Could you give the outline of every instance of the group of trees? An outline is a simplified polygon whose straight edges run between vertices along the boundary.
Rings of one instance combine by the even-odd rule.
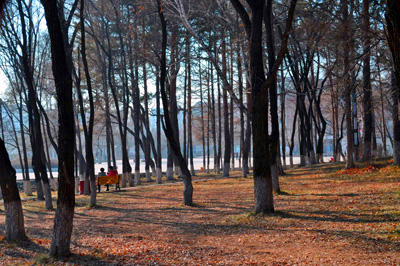
[[[173,0],[150,0],[146,1],[100,0],[42,1],[18,0],[7,4],[3,11],[0,32],[1,67],[10,84],[0,104],[0,181],[6,209],[6,234],[8,240],[25,239],[23,216],[16,179],[4,142],[16,152],[24,179],[24,193],[32,195],[29,168],[33,167],[38,200],[46,200],[46,208],[52,209],[51,188],[58,188],[57,208],[50,254],[55,255],[68,255],[74,209],[75,178],[79,175],[85,176],[85,193],[89,194],[89,183],[91,187],[90,205],[96,204],[94,147],[104,142],[108,165],[115,165],[119,148],[123,166],[122,187],[139,185],[141,154],[145,160],[146,179],[150,182],[152,174],[160,184],[162,173],[161,161],[164,147],[168,150],[167,180],[177,175],[183,178],[184,186],[183,198],[186,205],[193,205],[194,146],[199,143],[202,148],[204,169],[228,177],[235,166],[235,141],[239,144],[239,162],[244,178],[248,175],[252,156],[256,213],[274,212],[273,191],[280,193],[278,176],[284,174],[288,149],[291,167],[293,163],[294,148],[298,146],[301,165],[323,162],[324,147],[329,139],[332,143],[334,160],[345,159],[347,168],[352,168],[356,160],[368,161],[379,152],[377,137],[379,133],[383,155],[393,151],[395,166],[400,164],[399,84],[400,80],[399,19],[400,5],[395,1],[388,0],[386,17],[384,5],[372,0],[319,1],[277,0],[207,0],[195,1]],[[58,156],[58,187],[51,173],[51,152]],[[134,173],[130,162],[131,143],[134,147]],[[346,133],[346,151],[341,150]],[[210,158],[214,158],[214,167],[210,168]]]

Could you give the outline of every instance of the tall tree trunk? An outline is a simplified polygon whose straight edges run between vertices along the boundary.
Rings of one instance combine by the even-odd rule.
[[[161,123],[160,102],[160,85],[159,70],[157,67],[156,93],[156,112],[157,138],[157,152],[156,165],[157,169],[156,171],[157,179],[157,183],[160,184],[162,183],[162,160],[161,139]]]
[[[107,83],[107,73],[105,59],[102,57],[98,59],[102,60],[101,61],[102,73],[102,83],[104,96],[105,112],[105,120],[106,118],[105,124],[106,130],[107,162],[107,167],[111,166],[111,162],[112,158],[111,149],[113,149],[112,144],[111,137],[112,139],[112,133],[110,113],[110,108],[109,93]],[[115,159],[115,154],[114,157]]]
[[[371,88],[370,65],[370,54],[369,50],[370,42],[369,32],[370,28],[369,18],[369,4],[370,0],[363,0],[363,43],[364,41],[363,48],[364,55],[363,60],[363,93],[364,125],[364,132],[363,155],[362,157],[363,161],[369,161],[371,158],[371,142],[372,120],[372,93]]]
[[[199,62],[199,81],[200,101],[200,115],[201,119],[200,123],[201,127],[201,139],[202,147],[203,167],[203,172],[205,168],[206,170],[206,161],[205,142],[205,135],[204,116],[204,108],[203,91],[202,74],[201,63],[201,59]]]
[[[211,172],[210,171],[210,114],[211,108],[210,101],[211,103],[210,88],[210,77],[211,65],[209,61],[207,71],[207,169],[207,173]]]
[[[217,173],[218,163],[217,139],[216,122],[216,114],[215,101],[214,80],[214,68],[212,64],[211,63],[210,70],[211,90],[211,101],[209,105],[211,104],[210,113],[211,111],[211,130],[213,141],[213,150],[214,168],[214,172]],[[211,48],[213,44],[211,32],[210,33],[209,38],[210,46]]]
[[[386,128],[385,109],[384,99],[383,90],[383,86],[381,78],[381,73],[380,64],[377,62],[378,79],[379,85],[381,109],[382,125],[382,129],[383,133],[382,134],[382,138],[383,146],[384,156],[387,156],[387,140],[386,136],[387,136]]]
[[[19,122],[21,138],[23,154],[24,156],[24,166],[20,166],[25,168],[25,170],[24,191],[27,196],[31,196],[32,194],[32,188],[30,178],[29,167],[27,151],[26,145],[25,134],[24,124],[23,117],[23,102],[21,90],[20,88],[19,93],[19,102],[18,106],[19,114]]]
[[[173,131],[173,127],[170,119],[168,107],[168,100],[165,88],[166,78],[166,57],[167,35],[166,23],[161,5],[160,0],[157,0],[158,6],[158,11],[161,23],[162,29],[162,43],[161,66],[161,71],[160,86],[163,105],[164,109],[164,113],[165,125],[164,131],[172,149],[177,157],[177,160],[182,171],[184,187],[184,193],[183,191],[184,200],[184,204],[188,206],[193,206],[193,189],[191,175],[184,158],[183,157],[180,150],[179,143],[175,138],[175,135]]]
[[[89,116],[89,124],[87,130],[86,128],[86,123],[84,127],[86,130],[85,133],[85,141],[86,161],[87,165],[86,170],[86,176],[89,177],[90,182],[91,190],[90,206],[96,206],[96,180],[94,163],[93,146],[93,139],[94,117],[94,103],[93,96],[91,79],[89,71],[89,68],[86,56],[85,30],[84,15],[84,6],[85,0],[80,0],[80,19],[81,41],[81,49],[82,59],[86,80],[87,88],[89,99],[89,107],[90,111]]]
[[[144,151],[145,155],[145,160],[146,166],[145,164],[146,181],[148,182],[152,182],[150,171],[151,152],[150,149],[150,134],[152,134],[148,131],[146,131],[146,137],[144,141],[144,145],[145,147]],[[146,62],[144,62],[143,65],[143,72],[144,92],[144,101],[145,109],[143,123],[144,124],[146,129],[149,127],[149,119],[148,115],[149,113],[148,108],[149,110],[148,101],[148,92],[147,79],[147,75]]]
[[[188,153],[189,158],[190,168],[191,175],[195,175],[194,165],[193,158],[193,143],[192,122],[192,99],[191,74],[191,70],[190,49],[190,37],[186,37],[186,49],[188,64],[187,62],[188,80],[187,88],[188,100],[188,121],[187,125],[188,129],[188,141],[189,149]]]
[[[254,165],[254,187],[255,209],[255,213],[268,213],[274,211],[272,187],[272,181],[270,169],[270,155],[268,138],[265,137],[268,132],[268,96],[267,90],[261,88],[265,81],[262,52],[262,26],[264,5],[265,0],[259,1],[252,1],[251,8],[252,13],[251,22],[250,51],[250,65],[252,96],[252,117],[253,139]]]
[[[398,69],[396,65],[396,74],[392,74],[392,100],[393,108],[392,106],[393,140],[393,161],[394,161],[393,165],[398,166],[400,166],[400,126],[399,111],[400,89],[399,90],[400,82],[396,81],[399,80],[400,76],[397,72],[400,71],[400,66]]]
[[[394,141],[393,149],[394,165],[400,166],[400,125],[399,112],[400,90],[400,38],[399,40],[400,32],[400,2],[395,0],[387,0],[387,11],[386,15],[387,27],[387,35],[389,46],[391,50],[393,60],[394,72],[392,79],[392,101],[393,107],[392,111],[393,129],[393,143]]]
[[[221,89],[219,80],[220,80],[218,75],[217,77],[217,81],[218,99],[217,103],[218,101],[218,153],[216,161],[217,161],[217,174],[220,174],[221,168],[222,148],[222,120],[221,101]]]
[[[355,167],[354,158],[354,144],[352,119],[351,102],[351,92],[352,88],[351,84],[350,61],[350,45],[349,41],[350,35],[350,23],[348,7],[348,0],[342,1],[343,23],[344,23],[343,28],[344,62],[344,91],[345,111],[346,115],[347,141],[347,152],[346,167],[347,169]]]
[[[234,112],[233,97],[230,97],[230,112],[229,110],[230,116],[230,128],[231,148],[231,167],[234,172],[235,164],[235,147],[234,128]],[[230,47],[229,52],[230,58],[229,62],[230,64],[230,68],[229,72],[230,76],[230,84],[233,84],[233,76],[234,72],[233,67],[233,50],[232,33],[230,33],[229,36],[229,41]]]
[[[55,218],[53,235],[50,248],[50,254],[53,256],[65,256],[70,254],[70,241],[72,232],[75,201],[74,186],[74,145],[70,145],[74,142],[74,117],[72,95],[72,81],[71,74],[67,66],[67,61],[57,4],[55,1],[47,0],[41,0],[44,8],[51,44],[52,66],[56,89],[59,115],[59,133],[58,137],[59,157],[59,185],[57,207]]]
[[[334,91],[334,86],[333,82],[332,75],[329,75],[330,93],[331,103],[331,107],[332,113],[331,111],[332,119],[332,135],[333,158],[334,162],[338,161],[337,160],[336,148],[337,130],[338,130],[337,126],[336,115],[337,111],[335,107],[337,106],[335,105],[336,99],[336,95]]]
[[[285,99],[286,94],[285,89],[285,78],[283,70],[283,68],[281,68],[281,116],[281,131],[282,151],[283,169],[287,169],[286,160],[286,118]]]
[[[88,167],[87,162],[83,157],[83,154],[80,127],[78,114],[76,117],[78,132],[77,130],[79,145],[80,167],[79,171],[80,173],[81,181],[84,180],[84,195],[90,195],[90,184],[88,172],[87,167]],[[76,88],[79,102],[79,106],[82,123],[82,126],[84,134],[84,139],[86,140],[87,138],[88,133],[86,121],[86,112],[84,108],[83,98],[81,88],[81,74],[80,65],[78,65],[78,75],[77,73],[78,78],[76,80]],[[80,56],[78,56],[78,61],[80,61]],[[85,151],[86,149],[86,141],[85,142]]]
[[[224,123],[224,143],[225,147],[224,152],[223,177],[229,177],[230,165],[231,145],[231,141],[229,127],[229,117],[228,104],[227,89],[224,84],[223,93],[223,101]],[[222,49],[221,51],[222,55],[222,70],[225,76],[226,76],[227,72],[226,59],[226,46],[225,33],[223,30],[221,40],[222,38],[222,45],[221,43]]]
[[[249,166],[249,155],[251,147],[251,139],[252,135],[251,130],[252,125],[251,124],[251,116],[252,104],[250,88],[250,81],[249,83],[250,77],[249,67],[246,59],[245,63],[246,75],[246,104],[249,111],[246,121],[246,126],[244,140],[243,159],[242,157],[243,165],[242,174],[244,178],[246,178],[250,171]]]
[[[231,167],[234,172],[235,164],[235,152],[234,146],[235,148],[234,142],[235,144],[234,133],[234,110],[233,99],[231,99],[230,102],[230,112],[229,110],[230,118],[230,128],[231,146]]]
[[[179,31],[178,27],[175,24],[172,28],[171,41],[171,52],[170,59],[171,57],[170,65],[171,63],[170,70],[169,93],[169,113],[171,117],[171,120],[174,132],[174,136],[177,143],[179,150],[180,148],[179,133],[178,116],[177,95],[176,97],[177,83],[177,76],[179,69],[178,53]],[[175,174],[179,176],[181,175],[181,171],[180,166],[178,162],[177,156],[174,151],[173,155],[175,170]]]
[[[183,107],[183,157],[185,158],[186,162],[188,162],[187,157],[188,159],[187,153],[188,155],[187,142],[187,97],[187,83],[188,73],[187,69],[188,61],[189,60],[187,56],[185,62],[184,82],[184,91],[183,96],[184,100]],[[188,38],[188,36],[185,37]]]
[[[273,186],[273,190],[278,193],[280,192],[279,180],[278,171],[277,153],[279,150],[279,122],[278,118],[277,95],[277,82],[274,78],[269,89],[270,111],[272,128],[270,138],[271,141],[270,146],[270,163],[272,179]],[[269,69],[272,69],[276,61],[275,54],[275,46],[273,24],[273,19],[272,8],[273,0],[267,0],[267,4],[264,8],[264,20],[266,29],[267,37],[268,57],[268,61]]]
[[[294,139],[295,139],[296,125],[298,114],[298,106],[297,101],[296,99],[296,103],[295,114],[293,120],[292,129],[291,140],[289,148],[290,166],[292,169],[294,165],[293,162],[293,152],[295,144]],[[299,137],[300,136],[300,132],[298,132]],[[299,144],[300,146],[300,141]]]
[[[238,167],[242,167],[242,175],[243,177],[247,177],[247,172],[244,171],[244,160],[243,156],[245,147],[245,133],[244,120],[243,99],[243,73],[241,57],[241,48],[239,43],[238,42],[236,49],[237,47],[237,60],[238,76],[239,96],[240,104],[239,108],[240,116],[240,153],[241,161],[239,162],[240,166]]]
[[[353,132],[353,136],[354,144],[353,142],[354,150],[354,159],[355,161],[359,160],[359,145],[360,147],[359,138],[359,133],[358,116],[357,99],[356,95],[355,76],[355,70],[351,71],[352,77],[351,93],[352,109],[352,114]]]
[[[135,132],[134,136],[135,140],[135,166],[134,179],[135,185],[141,185],[140,162],[140,106],[140,93],[138,80],[139,78],[139,73],[138,68],[137,59],[135,59],[135,66],[133,66],[132,53],[131,51],[130,56],[131,79],[133,86],[132,90],[134,110],[133,114],[134,128]],[[135,47],[137,42],[137,38],[135,36]],[[135,73],[135,75],[132,74]]]

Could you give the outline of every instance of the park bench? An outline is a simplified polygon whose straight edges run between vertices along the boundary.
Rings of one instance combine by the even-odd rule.
[[[121,179],[121,175],[113,175],[111,176],[97,176],[96,183],[97,188],[98,186],[98,190],[99,194],[101,191],[100,189],[101,185],[110,185],[115,184],[116,186],[116,191],[119,190],[121,190],[119,184]]]

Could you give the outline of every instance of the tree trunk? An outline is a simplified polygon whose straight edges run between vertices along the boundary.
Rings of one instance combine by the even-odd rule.
[[[386,128],[385,109],[383,91],[383,85],[381,79],[381,72],[380,65],[381,64],[377,63],[377,68],[379,85],[380,95],[381,110],[382,124],[382,129],[383,133],[382,134],[382,138],[383,146],[384,156],[387,156],[387,140],[386,135],[387,137]]]
[[[32,188],[30,178],[29,168],[27,152],[25,136],[24,124],[23,119],[23,102],[21,90],[19,90],[19,95],[20,101],[18,106],[19,112],[20,132],[21,136],[22,146],[24,158],[24,166],[20,166],[25,168],[25,176],[24,187],[24,191],[27,196],[31,196],[32,194]]]
[[[279,122],[278,118],[277,95],[277,82],[275,78],[272,82],[269,88],[270,111],[272,128],[270,137],[271,143],[269,144],[270,150],[270,163],[272,179],[273,187],[274,192],[279,193],[280,191],[278,169],[277,157],[277,153],[279,150]],[[267,0],[267,4],[264,7],[264,20],[267,36],[268,60],[268,65],[270,70],[272,69],[276,61],[275,54],[275,46],[273,25],[273,21],[272,6],[273,0]]]
[[[229,177],[230,165],[231,145],[231,141],[229,129],[229,116],[228,105],[227,88],[223,87],[223,100],[224,122],[224,143],[225,147],[224,152],[223,176],[224,177]],[[222,51],[221,49],[222,57],[222,70],[225,76],[226,76],[227,72],[226,59],[226,47],[225,32],[223,32],[222,35]]]
[[[210,91],[210,72],[211,66],[210,62],[208,62],[207,75],[207,169],[207,173],[211,172],[210,171],[210,112],[211,108],[210,104],[211,100]]]
[[[136,185],[141,185],[140,166],[140,93],[138,80],[139,78],[139,74],[137,62],[137,59],[135,59],[135,67],[133,66],[132,53],[130,53],[131,56],[129,57],[131,72],[131,81],[133,85],[132,91],[133,99],[134,110],[133,114],[134,128],[135,132],[134,136],[135,142],[135,162],[134,183]],[[135,36],[135,46],[137,41]],[[135,71],[132,70],[135,69]],[[135,73],[135,75],[132,74]]]
[[[393,165],[398,166],[400,166],[400,128],[399,111],[400,89],[399,90],[400,83],[397,81],[400,77],[397,73],[395,74],[397,75],[392,74],[392,103],[393,105],[392,110],[393,132]],[[396,72],[400,71],[400,68],[396,68]]]
[[[221,89],[219,81],[219,76],[217,76],[217,81],[218,99],[217,103],[218,101],[218,151],[216,160],[217,166],[217,174],[220,174],[221,168],[222,147],[222,120],[221,101]]]
[[[269,213],[274,211],[272,187],[272,181],[270,169],[270,155],[268,138],[265,137],[268,132],[268,99],[267,90],[262,89],[265,79],[263,63],[262,48],[262,25],[264,4],[264,0],[259,1],[252,1],[251,8],[252,14],[251,21],[250,52],[250,66],[252,94],[252,117],[253,139],[254,165],[254,187],[255,209],[255,213]]]
[[[287,168],[286,161],[286,118],[285,99],[285,78],[283,70],[283,68],[281,68],[281,81],[282,85],[281,90],[281,130],[282,150],[282,155],[283,165],[283,169],[285,169]]]
[[[148,182],[152,182],[150,171],[151,152],[150,149],[150,134],[152,134],[148,131],[146,131],[146,137],[144,140],[144,146],[145,160],[146,166],[145,164],[146,180]],[[148,109],[148,98],[147,77],[147,73],[146,64],[144,61],[143,66],[143,72],[144,92],[144,102],[145,108],[143,116],[142,122],[145,126],[146,130],[149,126]]]
[[[240,104],[239,108],[240,116],[240,154],[241,160],[239,163],[239,167],[242,167],[242,176],[247,179],[247,168],[245,172],[244,167],[244,155],[243,157],[245,146],[245,128],[244,123],[245,123],[244,119],[243,100],[243,73],[241,55],[241,48],[239,44],[237,44],[237,60],[238,76],[239,96]]]
[[[392,111],[393,129],[393,148],[394,166],[400,166],[400,128],[399,111],[400,89],[400,38],[399,40],[400,32],[400,2],[393,0],[387,0],[387,11],[386,15],[387,27],[387,35],[389,46],[391,50],[393,61],[394,68],[394,72],[392,80],[392,101],[393,107]]]
[[[192,197],[193,195],[193,189],[191,175],[184,158],[181,153],[178,141],[175,140],[175,135],[173,131],[173,127],[170,119],[168,107],[168,100],[165,88],[166,72],[166,57],[167,35],[166,22],[164,18],[163,10],[161,6],[160,0],[158,0],[158,11],[161,23],[162,29],[162,43],[161,66],[161,74],[160,81],[161,93],[164,110],[165,127],[164,130],[172,149],[177,157],[177,160],[182,171],[183,176],[184,190],[183,194],[184,198],[184,204],[188,206],[193,206],[193,201]]]
[[[175,24],[172,28],[171,41],[171,51],[170,58],[171,58],[169,90],[169,110],[170,118],[172,125],[174,133],[174,137],[177,143],[179,149],[180,149],[179,134],[178,118],[177,99],[176,93],[177,87],[176,82],[177,84],[177,76],[179,68],[179,61],[177,60],[178,56],[178,50],[179,32],[178,28]],[[181,171],[176,154],[171,146],[173,153],[173,158],[175,169],[175,174],[179,176],[181,175]]]
[[[190,39],[189,36],[186,40],[186,45],[188,61],[187,65],[188,77],[188,85],[187,89],[188,97],[188,121],[187,125],[188,131],[188,141],[189,149],[188,153],[189,158],[190,168],[191,175],[195,175],[194,165],[193,158],[193,143],[192,122],[192,99],[191,70],[190,49]]]
[[[369,161],[371,158],[371,142],[372,120],[372,93],[371,88],[370,65],[370,54],[369,50],[370,42],[369,32],[370,28],[369,17],[369,0],[363,0],[363,43],[364,41],[363,48],[364,55],[363,60],[363,92],[364,126],[363,130],[364,134],[363,145],[363,155],[362,157],[363,161]]]
[[[354,144],[352,119],[351,104],[351,92],[352,88],[350,78],[350,60],[349,62],[350,45],[349,41],[350,35],[350,23],[348,7],[348,0],[342,1],[343,23],[344,23],[343,28],[344,57],[344,98],[345,104],[346,122],[347,134],[346,132],[347,140],[347,150],[346,169],[353,168],[355,167],[354,158]]]
[[[246,74],[246,101],[248,110],[250,111],[247,117],[246,122],[246,126],[244,144],[243,156],[242,161],[243,159],[243,165],[242,174],[244,178],[246,178],[250,171],[249,166],[249,155],[251,148],[251,139],[252,135],[251,130],[252,125],[251,124],[251,114],[252,106],[251,93],[249,89],[250,87],[249,77],[250,75],[249,70],[248,63],[245,61],[247,73]]]
[[[22,206],[20,197],[16,181],[16,170],[12,167],[3,139],[0,138],[0,184],[3,197],[5,212],[5,228],[6,240],[9,242],[19,241],[23,241],[27,240],[26,233],[25,235],[24,220]]]
[[[187,156],[188,152],[187,145],[187,83],[188,73],[187,69],[188,69],[187,65],[188,65],[189,56],[187,53],[185,61],[184,81],[184,91],[183,96],[184,100],[183,109],[183,156],[185,159],[188,164]],[[186,38],[189,38],[189,36],[186,36]]]
[[[231,167],[234,172],[235,168],[235,148],[234,127],[234,111],[233,98],[231,95],[230,100],[230,112],[229,110],[230,116],[230,134],[231,144],[230,142],[231,148]],[[230,47],[229,52],[230,58],[229,62],[230,64],[230,68],[229,72],[230,76],[230,84],[233,84],[233,49],[232,34],[229,34],[229,41]]]
[[[296,125],[298,114],[298,106],[296,103],[295,114],[293,120],[292,129],[291,140],[289,148],[290,164],[290,168],[293,168],[293,152],[295,144],[294,141],[296,129]],[[300,135],[300,132],[297,133]],[[297,104],[297,99],[296,102]],[[299,144],[300,146],[300,143]]]
[[[156,165],[157,169],[156,171],[157,179],[157,183],[160,184],[162,183],[162,160],[161,139],[161,123],[160,102],[160,81],[159,76],[157,73],[156,88],[156,109],[157,117],[156,115],[157,133],[157,152]],[[158,74],[159,70],[157,67],[157,72]]]
[[[70,241],[72,232],[75,200],[74,187],[74,145],[70,145],[74,142],[74,118],[72,94],[72,81],[71,74],[67,66],[67,62],[57,4],[55,1],[47,0],[41,0],[44,8],[51,44],[52,66],[56,89],[59,115],[59,133],[58,137],[59,153],[59,189],[58,194],[57,209],[55,217],[54,230],[50,250],[50,255],[55,256],[65,256],[70,254]]]
[[[204,108],[203,91],[202,84],[203,86],[202,80],[202,76],[201,61],[199,61],[199,81],[200,101],[200,112],[201,122],[200,120],[201,128],[201,138],[202,148],[203,166],[203,170],[206,169],[206,161],[205,142],[205,134],[204,115]]]
[[[89,68],[86,56],[86,51],[84,19],[84,6],[85,0],[80,0],[80,19],[81,41],[81,49],[82,59],[86,80],[87,88],[89,99],[89,106],[90,111],[89,118],[89,125],[87,130],[86,125],[86,120],[83,120],[85,132],[85,142],[86,160],[87,166],[86,171],[86,175],[90,181],[91,189],[90,207],[96,206],[96,192],[97,190],[95,185],[96,181],[94,162],[93,148],[93,139],[94,117],[94,103],[93,96],[91,79],[90,75]],[[85,114],[81,117],[84,118]]]

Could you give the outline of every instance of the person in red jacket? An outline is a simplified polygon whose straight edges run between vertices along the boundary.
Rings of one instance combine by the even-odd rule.
[[[116,169],[115,170],[113,166],[109,166],[109,170],[107,174],[109,176],[111,176],[118,175],[118,171]],[[109,191],[109,185],[106,185],[107,189],[106,191]]]
[[[109,166],[109,170],[108,174],[107,172],[108,176],[118,175],[118,171],[116,169],[115,170],[113,166]]]

